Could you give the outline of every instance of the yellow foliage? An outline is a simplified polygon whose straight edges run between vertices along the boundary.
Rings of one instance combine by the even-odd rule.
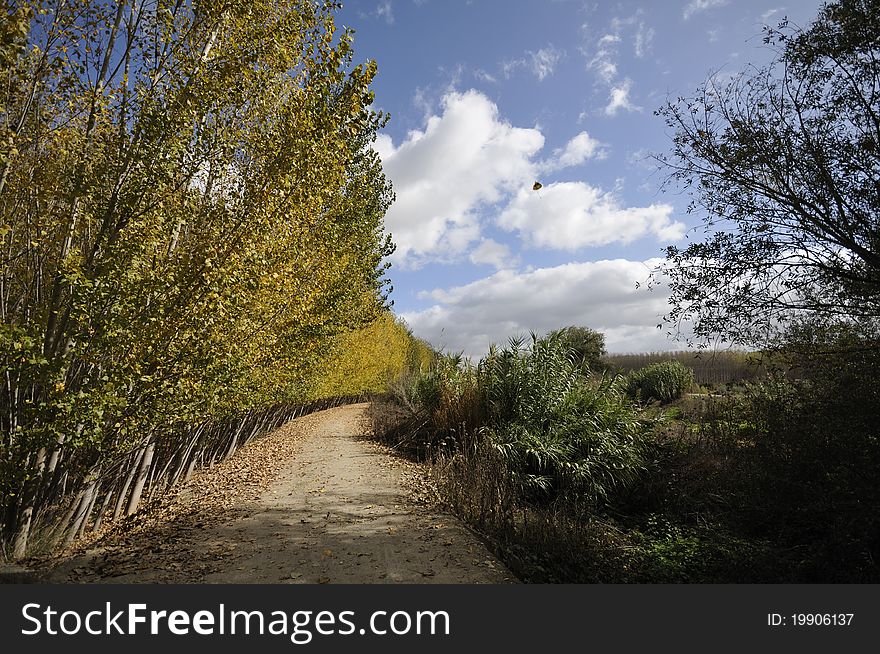
[[[388,384],[411,370],[426,370],[431,364],[434,354],[432,350],[425,342],[415,338],[404,324],[387,311],[367,327],[341,335],[333,345],[332,353],[316,371],[315,383],[312,389],[313,398],[352,395],[364,393],[380,393],[387,390]]]

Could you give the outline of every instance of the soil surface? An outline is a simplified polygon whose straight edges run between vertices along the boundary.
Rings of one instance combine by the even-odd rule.
[[[365,403],[327,410],[294,420],[266,437],[250,442],[224,463],[200,472],[172,497],[153,503],[125,522],[81,544],[62,558],[34,562],[45,580],[53,582],[186,583],[515,583],[516,579],[487,550],[484,545],[455,518],[442,512],[429,500],[430,484],[422,467],[394,456],[386,449],[363,436]]]

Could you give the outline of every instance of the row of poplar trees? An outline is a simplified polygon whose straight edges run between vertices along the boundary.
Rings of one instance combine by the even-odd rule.
[[[146,488],[161,489],[230,454],[241,442],[294,416],[302,403],[334,393],[318,373],[341,336],[372,323],[386,312],[385,258],[393,248],[381,220],[393,196],[371,144],[386,117],[370,109],[375,63],[354,65],[351,34],[334,28],[337,3],[308,0],[53,0],[7,3],[0,38],[0,196],[0,504],[5,555],[18,556],[73,539],[84,530],[136,510]]]

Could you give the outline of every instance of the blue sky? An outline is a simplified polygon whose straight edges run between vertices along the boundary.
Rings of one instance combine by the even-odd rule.
[[[607,2],[568,0],[348,0],[336,23],[355,29],[356,58],[377,60],[376,107],[392,116],[376,145],[398,197],[385,219],[399,249],[391,258],[394,308],[418,335],[447,350],[481,356],[490,342],[505,342],[508,336],[576,324],[602,330],[611,353],[683,349],[658,326],[667,307],[665,290],[639,288],[667,244],[681,244],[700,216],[686,214],[687,195],[659,190],[663,179],[649,155],[668,151],[670,134],[654,112],[666,99],[689,94],[711,74],[732,75],[750,64],[765,63],[770,55],[761,38],[762,24],[776,24],[784,17],[805,26],[817,15],[819,0],[671,0]]]

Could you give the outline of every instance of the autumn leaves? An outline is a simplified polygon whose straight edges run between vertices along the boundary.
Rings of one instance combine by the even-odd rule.
[[[352,35],[336,32],[331,8],[303,0],[182,3],[159,0],[110,4],[83,2],[34,3],[22,15],[2,58],[3,186],[0,190],[2,237],[0,378],[0,499],[5,538],[23,555],[35,524],[57,521],[57,510],[90,485],[127,472],[106,468],[116,453],[147,451],[152,443],[169,441],[204,421],[338,392],[321,377],[329,354],[345,333],[370,324],[385,308],[384,259],[393,246],[383,233],[382,217],[393,196],[371,144],[384,118],[370,109],[375,64],[353,66]],[[146,467],[146,482],[159,473]]]

